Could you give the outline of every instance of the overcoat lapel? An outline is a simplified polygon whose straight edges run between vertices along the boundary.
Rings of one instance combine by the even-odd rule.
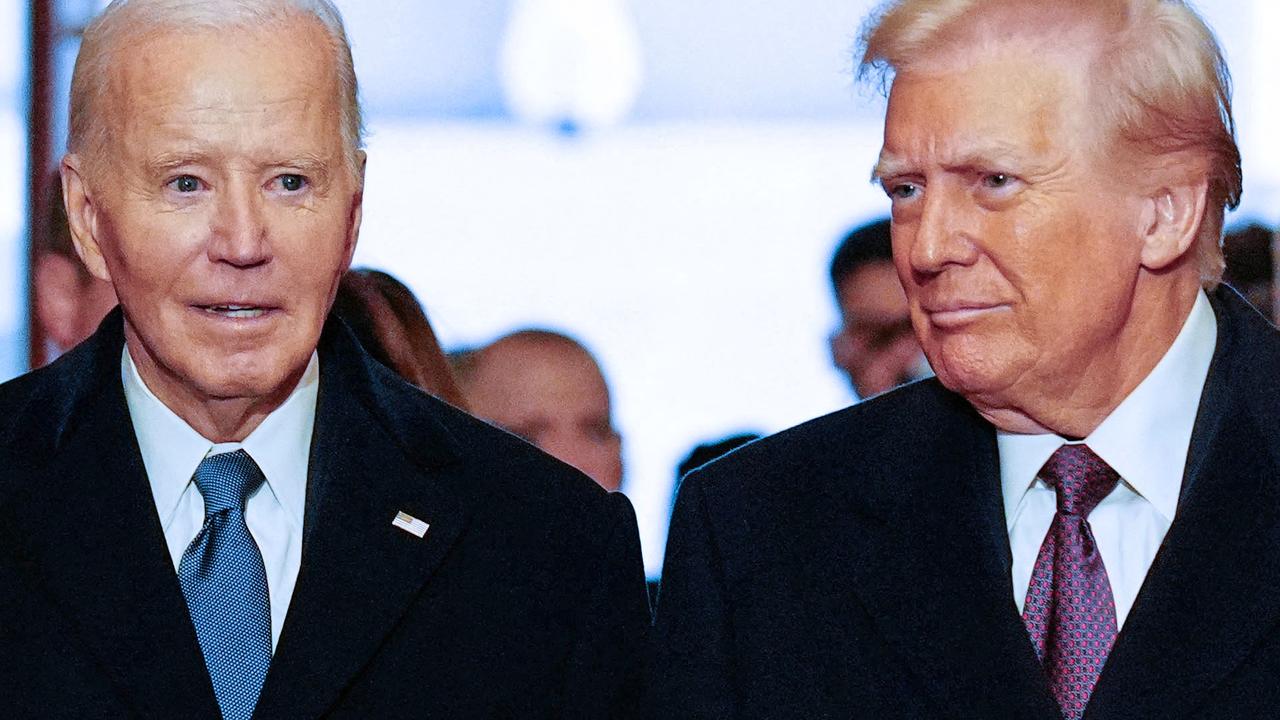
[[[414,391],[373,368],[344,327],[331,320],[321,347],[321,382],[308,478],[302,567],[278,646],[257,709],[256,717],[312,718],[322,715],[344,692],[390,634],[458,536],[464,520],[460,499],[448,488],[456,448],[444,427],[423,408],[427,402]],[[391,524],[400,510],[430,525],[422,538]]]
[[[49,455],[35,466],[37,475],[5,505],[3,524],[28,573],[70,622],[72,632],[110,677],[123,700],[142,718],[219,718],[215,697],[165,542],[118,376],[122,348],[119,311],[92,340],[92,351],[75,379],[80,385],[72,395],[70,412],[58,421],[58,433],[51,447],[47,436],[38,451]],[[36,425],[52,420],[53,408],[39,408],[50,414],[29,419]]]
[[[1275,378],[1280,361],[1275,333],[1227,289],[1214,298],[1219,322],[1218,343],[1195,426],[1178,511],[1099,680],[1086,718],[1179,718],[1191,711],[1212,687],[1231,672],[1280,618],[1280,490],[1279,439],[1272,419],[1280,403],[1280,389]]]
[[[839,540],[849,556],[855,593],[876,620],[880,632],[899,650],[946,717],[1060,718],[1012,597],[1009,548],[1001,498],[995,432],[962,400],[937,386],[945,410],[922,406],[912,417],[921,427],[913,450],[891,449],[893,457],[878,465],[878,475],[847,478],[844,484],[852,490],[869,482],[874,487],[892,489],[893,500],[857,503],[860,509],[835,526],[846,528],[849,535]],[[869,506],[889,509],[883,517],[857,517]]]

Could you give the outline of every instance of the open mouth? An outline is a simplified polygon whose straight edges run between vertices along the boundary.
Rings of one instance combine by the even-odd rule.
[[[230,319],[255,319],[263,316],[270,312],[268,308],[250,305],[228,304],[216,304],[214,305],[202,305],[197,307],[207,313]]]

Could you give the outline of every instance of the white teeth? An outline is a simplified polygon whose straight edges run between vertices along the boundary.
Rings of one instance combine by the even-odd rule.
[[[203,308],[208,312],[225,317],[236,319],[248,319],[260,317],[266,313],[265,309],[248,306],[230,305],[220,305],[216,306],[210,306]]]

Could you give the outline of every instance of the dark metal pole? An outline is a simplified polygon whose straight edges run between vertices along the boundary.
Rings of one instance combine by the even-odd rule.
[[[53,166],[52,142],[54,51],[57,34],[54,0],[31,0],[29,7],[31,24],[28,129],[28,295],[29,361],[32,368],[42,365],[45,360],[45,339],[42,335],[35,311],[35,239],[48,232],[49,202],[47,177]]]

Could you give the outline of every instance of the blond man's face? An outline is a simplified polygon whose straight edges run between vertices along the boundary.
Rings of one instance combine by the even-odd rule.
[[[1139,195],[1118,174],[1099,147],[1096,116],[1091,116],[1081,79],[1056,62],[1047,62],[1028,51],[1011,49],[962,67],[923,74],[901,73],[892,86],[878,177],[891,200],[894,261],[908,298],[913,326],[934,371],[947,387],[988,404],[1007,406],[1030,388],[1049,386],[1058,378],[1079,376],[1114,340],[1127,321],[1141,264]]]

